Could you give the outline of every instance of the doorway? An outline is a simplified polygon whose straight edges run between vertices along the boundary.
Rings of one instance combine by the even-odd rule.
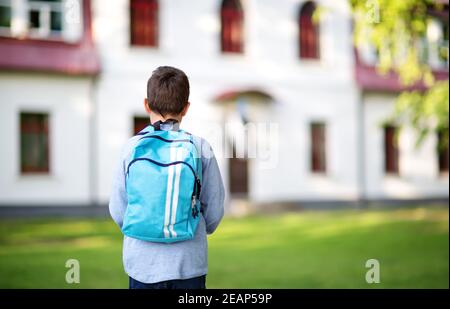
[[[232,156],[229,160],[229,165],[228,163],[229,171],[228,170],[229,178],[229,187],[230,193],[232,197],[243,198],[247,198],[248,196],[249,187],[248,180],[249,182],[248,167],[248,159],[245,155],[243,158],[237,158],[235,145],[233,142],[232,151]]]

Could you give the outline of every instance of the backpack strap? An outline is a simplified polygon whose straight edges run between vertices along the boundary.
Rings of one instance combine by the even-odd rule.
[[[196,150],[197,156],[195,159],[196,161],[196,182],[197,188],[196,197],[199,198],[200,196],[201,189],[202,175],[202,166],[201,153],[198,148],[196,144],[193,139],[193,135],[184,131],[182,131],[188,135],[191,142],[194,146]]]
[[[153,133],[155,131],[154,127],[150,124],[135,135],[140,136],[141,136],[145,135],[149,133]]]
[[[192,207],[193,215],[194,219],[198,215],[201,210],[201,207],[197,207],[198,202],[199,204],[202,182],[202,166],[201,153],[193,139],[193,135],[187,132],[183,131],[184,133],[188,135],[197,152],[197,157],[195,158],[196,162],[196,172],[195,183],[192,202]]]
[[[162,121],[160,120],[150,125],[154,128],[155,131],[164,130],[166,131],[173,130],[174,126],[176,131],[179,127],[179,123],[178,120],[174,119],[171,118],[164,121]]]

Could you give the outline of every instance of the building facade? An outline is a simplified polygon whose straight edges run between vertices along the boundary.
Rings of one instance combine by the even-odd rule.
[[[102,205],[107,203],[115,166],[124,142],[148,122],[143,109],[147,81],[153,70],[162,64],[181,68],[189,76],[191,87],[191,108],[183,123],[185,129],[209,140],[213,147],[228,191],[228,203],[267,204],[285,202],[352,202],[362,200],[448,198],[448,153],[444,156],[436,151],[436,138],[431,136],[419,150],[414,149],[414,135],[408,131],[401,131],[398,145],[394,143],[392,131],[380,125],[389,115],[400,87],[392,89],[392,82],[377,78],[370,60],[359,58],[352,44],[351,12],[347,1],[330,1],[216,0],[212,1],[150,0],[78,0],[47,1],[0,0],[0,96],[1,106],[0,205]],[[316,24],[314,14],[316,6],[327,8]],[[448,69],[441,67],[439,73],[448,78]]]

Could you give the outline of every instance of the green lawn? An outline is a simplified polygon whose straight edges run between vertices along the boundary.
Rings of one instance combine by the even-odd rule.
[[[256,216],[239,219],[226,218],[215,234],[209,238],[209,271],[207,282],[208,288],[448,288],[449,280],[449,215],[447,207],[435,207],[384,211],[362,211],[306,212],[290,213],[273,216]],[[108,219],[43,219],[25,220],[0,220],[0,288],[127,288],[127,278],[123,271],[121,261],[121,235],[117,227]],[[65,261],[71,258],[79,259],[81,268],[81,284],[65,284]],[[365,281],[365,261],[372,258],[379,259],[381,271],[381,283],[369,285]]]

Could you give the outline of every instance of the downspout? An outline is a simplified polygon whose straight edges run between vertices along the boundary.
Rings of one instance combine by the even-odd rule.
[[[364,100],[364,90],[360,89],[358,91],[357,109],[357,150],[358,174],[357,178],[358,184],[358,190],[357,207],[360,209],[364,209],[368,207],[366,192],[366,160],[365,137],[365,123]]]
[[[91,106],[90,111],[89,134],[89,150],[90,148],[89,157],[89,186],[90,206],[99,206],[98,195],[98,178],[97,172],[98,168],[97,159],[97,129],[98,117],[96,97],[96,92],[98,81],[98,76],[93,76],[91,83],[90,96]]]
[[[357,104],[356,108],[357,126],[357,175],[358,189],[357,198],[357,208],[363,209],[368,208],[366,179],[366,156],[365,133],[365,110],[364,99],[365,91],[359,81],[359,72],[361,61],[357,48],[353,45],[354,65],[354,74],[355,84],[357,88]],[[352,32],[354,26],[352,22]]]
[[[92,25],[93,19],[92,4],[92,0],[82,0],[83,22],[83,39],[86,45],[90,47],[93,51],[91,61],[94,68],[94,73],[91,78],[90,99],[89,130],[89,177],[89,198],[91,206],[99,206],[98,185],[98,158],[97,154],[98,118],[97,93],[98,80],[101,73],[100,60],[95,47],[95,43],[93,37]]]

